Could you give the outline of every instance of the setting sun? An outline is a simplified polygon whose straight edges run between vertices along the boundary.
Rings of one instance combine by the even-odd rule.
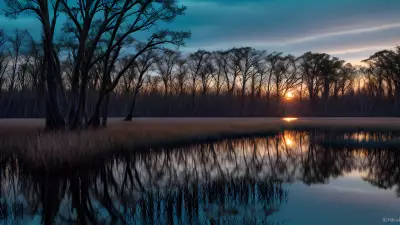
[[[286,99],[290,100],[291,99],[295,96],[294,95],[293,93],[289,91],[288,93],[287,91],[286,98]]]

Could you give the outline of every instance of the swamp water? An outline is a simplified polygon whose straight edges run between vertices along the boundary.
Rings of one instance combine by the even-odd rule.
[[[52,175],[25,170],[16,157],[0,157],[0,224],[290,224],[322,224],[326,225],[351,224],[385,224],[385,220],[399,220],[400,214],[400,149],[380,147],[378,143],[390,141],[399,138],[397,133],[370,133],[316,132],[285,131],[274,136],[224,140],[212,143],[195,144],[179,148],[150,150],[145,153],[126,154],[113,157],[90,170],[82,169],[60,175]],[[364,144],[372,141],[376,143],[371,146]]]

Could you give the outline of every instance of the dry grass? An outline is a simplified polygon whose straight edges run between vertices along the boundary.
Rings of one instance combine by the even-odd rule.
[[[377,130],[400,130],[400,119],[392,118],[305,118],[289,122],[276,118],[170,118],[164,119],[152,118],[146,119],[137,119],[132,122],[124,122],[120,119],[112,119],[107,129],[89,130],[78,132],[67,132],[47,133],[43,131],[44,121],[39,119],[12,119],[0,120],[0,148],[4,153],[11,152],[20,155],[20,158],[32,168],[50,168],[72,166],[94,160],[99,156],[107,156],[110,152],[150,148],[181,142],[187,142],[258,133],[273,133],[285,129],[310,129]]]

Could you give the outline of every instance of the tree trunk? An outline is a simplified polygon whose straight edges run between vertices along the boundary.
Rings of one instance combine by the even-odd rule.
[[[93,114],[89,120],[86,126],[88,127],[92,127],[96,128],[100,126],[100,110],[102,105],[102,101],[98,101],[96,104]]]
[[[64,96],[62,92],[61,75],[57,57],[53,51],[52,43],[50,43],[45,45],[45,51],[46,49],[45,57],[47,61],[47,70],[46,77],[47,89],[46,116],[46,128],[52,130],[61,130],[66,128],[66,122],[63,114],[63,110],[65,106],[65,100]],[[47,41],[43,42],[46,43]]]
[[[326,116],[328,109],[326,108],[328,108],[329,92],[329,79],[327,78],[325,78],[324,83],[324,94],[323,92],[324,98],[323,97],[324,101],[324,110]]]
[[[400,116],[400,83],[395,83],[395,102],[394,106],[395,116]]]
[[[105,87],[103,84],[99,92],[98,99],[96,103],[95,108],[93,114],[90,118],[86,126],[88,127],[92,127],[96,128],[100,126],[100,111],[102,108],[103,99],[104,99],[106,95],[105,91]]]
[[[105,101],[103,105],[102,120],[102,127],[106,127],[107,125],[108,115],[110,99],[110,93],[107,93],[105,97]]]
[[[241,93],[242,91],[241,95],[242,93],[242,98],[246,97],[245,96],[246,86],[246,82],[247,81],[243,80],[242,87]]]
[[[127,117],[123,120],[125,121],[132,121],[134,109],[135,108],[136,100],[139,90],[139,87],[136,87],[135,90],[131,104],[129,110]]]
[[[88,79],[88,74],[89,70],[90,69],[86,68],[81,72],[82,80],[79,90],[79,98],[77,107],[76,112],[72,121],[71,125],[71,129],[75,130],[76,129],[82,129],[84,124],[84,112],[86,108],[87,93]]]

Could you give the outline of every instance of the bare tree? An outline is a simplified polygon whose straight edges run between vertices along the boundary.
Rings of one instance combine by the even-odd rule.
[[[333,93],[334,98],[337,99],[340,93],[342,97],[346,94],[344,93],[348,91],[352,88],[355,76],[356,70],[350,63],[347,63],[341,67],[339,72],[335,78],[334,82]]]
[[[18,66],[18,64],[24,65],[23,64],[20,59],[22,54],[23,54],[23,48],[25,44],[26,38],[28,34],[26,30],[22,30],[16,29],[13,36],[8,36],[7,41],[7,42],[11,44],[10,52],[11,66],[11,72],[9,73],[8,82],[8,93],[7,104],[5,107],[5,114],[9,116],[9,111],[11,106],[13,103],[11,96],[13,94],[15,87],[15,85],[18,73],[22,72],[24,71],[19,71],[16,69],[21,68],[22,70],[22,66]]]
[[[225,84],[227,92],[233,92],[233,89],[231,88],[231,71],[230,56],[230,52],[228,51],[219,51],[215,53],[214,54],[217,70],[222,73],[224,79],[223,81]],[[233,87],[234,85],[235,80],[232,84]]]
[[[133,90],[133,94],[132,101],[130,105],[127,117],[126,116],[125,121],[131,121],[132,119],[137,97],[140,90],[143,84],[144,80],[145,74],[148,73],[151,68],[154,64],[157,59],[156,60],[156,55],[154,51],[148,51],[143,54],[137,59],[137,62],[134,67],[130,68],[130,72],[131,72],[133,76],[137,77],[137,79],[135,79],[135,85]]]
[[[25,1],[5,0],[8,9],[6,11],[6,16],[15,17],[24,12],[35,14],[39,19],[42,25],[43,36],[43,46],[46,65],[45,64],[47,93],[46,116],[46,127],[53,130],[64,129],[66,124],[64,112],[66,102],[62,84],[60,66],[58,54],[56,53],[54,43],[55,28],[57,24],[57,20],[60,7],[60,0],[45,0]]]
[[[246,48],[240,48],[236,49],[236,48],[233,49],[233,53],[235,60],[238,64],[240,72],[242,85],[241,90],[241,96],[244,97],[246,93],[246,91],[247,83],[249,79],[257,74],[257,65],[261,59],[262,56],[264,52],[262,51],[258,51],[254,49],[249,47],[244,47]]]
[[[282,53],[273,52],[273,53],[268,54],[265,59],[268,65],[267,74],[268,72],[267,77],[268,77],[266,86],[267,101],[269,102],[271,97],[272,87],[272,83],[273,75],[276,70],[276,64],[280,61]]]
[[[206,64],[209,57],[210,57],[210,53],[204,50],[198,50],[197,52],[190,54],[189,58],[188,59],[188,63],[190,71],[191,81],[191,87],[192,95],[194,96],[196,92],[196,82],[198,77],[200,77],[200,73],[204,71],[205,64]]]
[[[5,75],[8,68],[10,62],[9,51],[5,51],[5,45],[7,37],[3,30],[4,29],[0,29],[0,96],[2,94],[5,82]]]
[[[210,59],[210,67],[211,65],[213,69],[209,72],[212,72],[211,77],[212,75],[213,86],[214,84],[215,93],[218,97],[222,91],[222,89],[224,85],[224,75],[223,77],[224,71],[224,66],[223,59],[220,63],[221,57],[220,59],[221,56],[219,52],[214,52],[213,51],[212,56]]]
[[[36,42],[32,37],[30,37],[29,44],[29,49],[28,53],[30,57],[28,64],[27,73],[30,78],[31,82],[31,88],[35,93],[36,96],[35,111],[36,116],[39,117],[40,113],[40,106],[41,106],[45,91],[45,73],[44,69],[45,64],[44,59],[44,54],[42,50],[41,44]]]
[[[206,63],[200,71],[199,74],[200,79],[201,83],[202,91],[201,91],[203,96],[207,94],[208,92],[209,86],[214,73],[215,73],[215,69],[209,56]]]
[[[175,66],[178,61],[180,57],[180,53],[176,51],[168,49],[164,49],[162,53],[164,54],[160,55],[159,55],[156,63],[156,67],[159,74],[163,82],[164,86],[164,96],[171,94],[171,90],[169,88],[171,85]]]
[[[394,111],[397,116],[400,112],[400,47],[398,46],[393,50],[386,50],[380,51],[374,54],[367,59],[362,62],[366,62],[370,65],[371,71],[378,71],[373,75],[377,75],[378,85],[379,89],[381,89],[382,83],[382,76],[387,78],[391,84],[393,81],[395,97]]]
[[[176,94],[182,95],[187,92],[186,91],[185,86],[186,86],[189,70],[186,60],[181,58],[177,62],[177,67],[176,72],[174,77],[175,85],[175,90]]]
[[[321,65],[324,58],[329,57],[327,54],[321,54],[317,53],[307,52],[302,55],[299,60],[300,60],[300,69],[304,77],[303,80],[307,89],[308,93],[309,100],[315,100],[318,96],[322,82],[321,77]]]
[[[102,103],[104,98],[118,85],[120,79],[125,73],[135,62],[136,58],[149,49],[161,45],[169,43],[175,45],[182,45],[184,39],[190,36],[190,33],[184,32],[174,32],[167,30],[157,30],[155,25],[160,21],[170,22],[174,20],[177,16],[182,15],[186,8],[178,6],[176,1],[159,1],[151,0],[141,1],[137,0],[121,1],[115,0],[106,2],[98,0],[86,2],[86,5],[79,2],[77,7],[72,6],[65,0],[61,0],[62,9],[68,16],[72,22],[66,24],[65,29],[78,38],[79,42],[79,46],[74,70],[72,90],[73,93],[79,93],[79,95],[73,95],[75,105],[70,106],[74,116],[70,119],[72,128],[77,128],[82,127],[83,119],[83,113],[86,103],[86,92],[89,72],[94,63],[98,61],[103,61],[103,77],[98,99],[94,113],[91,117],[89,125],[98,125],[97,118],[99,107]],[[130,60],[128,64],[116,74],[113,80],[110,79],[114,66],[120,55],[122,49],[138,41],[133,38],[132,35],[142,31],[153,31],[148,39],[141,42],[140,47]],[[96,58],[94,56],[94,51],[103,43],[105,52]]]
[[[47,88],[48,94],[48,110],[47,127],[53,129],[63,129],[67,123],[70,129],[78,129],[83,127],[85,114],[87,107],[87,91],[92,67],[99,61],[103,61],[103,75],[102,82],[94,114],[89,121],[94,121],[97,114],[97,110],[107,95],[114,90],[122,76],[134,63],[136,58],[148,50],[164,44],[182,45],[184,40],[191,35],[187,32],[178,32],[156,29],[159,21],[170,23],[178,16],[183,14],[186,8],[178,5],[176,1],[136,0],[122,1],[118,0],[106,1],[99,0],[70,2],[66,0],[43,0],[23,2],[19,1],[7,0],[7,16],[16,16],[23,12],[35,13],[42,23],[46,61]],[[69,20],[65,24],[63,30],[67,35],[63,35],[66,40],[76,40],[77,50],[74,59],[74,66],[71,78],[71,96],[68,119],[64,115],[66,105],[64,89],[62,84],[59,59],[54,44],[54,32],[59,12],[66,14]],[[126,66],[112,76],[116,62],[120,57],[123,49],[129,48],[131,44],[142,47],[135,52]],[[139,32],[150,35],[146,38],[137,41],[131,36]],[[100,51],[103,54],[95,54]],[[93,122],[94,126],[99,123]]]

